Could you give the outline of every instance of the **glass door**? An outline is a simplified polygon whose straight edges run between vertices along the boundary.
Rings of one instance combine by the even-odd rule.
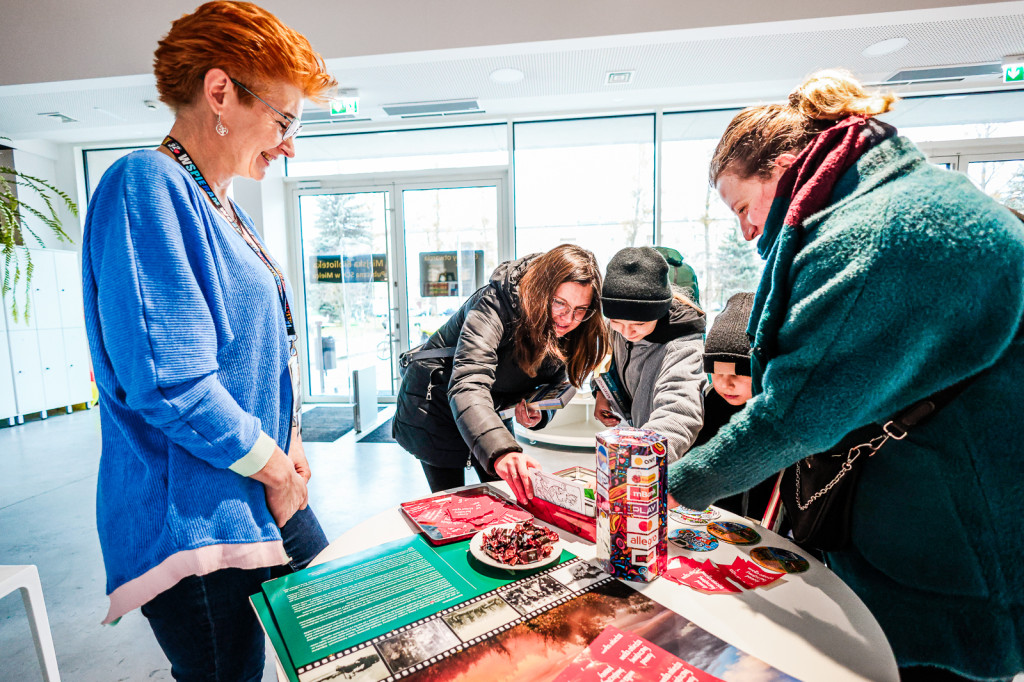
[[[965,156],[967,174],[978,187],[1001,203],[1018,210],[1024,210],[1024,153],[980,154]]]
[[[350,400],[352,395],[352,371],[371,365],[375,367],[379,394],[391,395],[393,382],[391,354],[393,346],[390,335],[392,329],[388,215],[389,191],[301,193],[298,197],[304,293],[305,346],[307,350],[307,390],[313,401]]]
[[[387,401],[397,393],[400,381],[396,359],[400,353],[423,342],[481,286],[485,284],[498,263],[511,257],[511,236],[507,228],[505,192],[507,175],[502,170],[471,174],[465,172],[401,173],[373,177],[369,183],[338,176],[311,181],[306,178],[294,191],[299,229],[295,239],[301,256],[303,315],[299,321],[306,347],[305,370],[307,398],[314,402],[351,402],[353,370],[374,366],[379,397]]]
[[[435,331],[478,289],[484,285],[499,262],[500,182],[482,184],[400,188],[405,255],[406,301],[409,333],[404,341],[410,346],[416,346],[424,341]]]

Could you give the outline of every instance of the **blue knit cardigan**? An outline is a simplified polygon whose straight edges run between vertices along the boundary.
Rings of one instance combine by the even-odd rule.
[[[829,555],[831,566],[865,602],[884,630],[901,665],[931,664],[980,678],[1010,677],[1024,667],[1024,405],[1024,227],[1017,218],[973,186],[965,175],[934,168],[909,140],[894,137],[867,151],[836,185],[829,207],[808,218],[800,231],[781,226],[787,202],[776,199],[758,247],[767,262],[752,320],[758,393],[716,436],[669,467],[669,490],[678,502],[696,508],[747,488],[804,457],[828,449],[855,428],[881,420],[943,388],[990,368],[954,401],[901,441],[889,442],[865,466],[853,508],[852,547]]]
[[[289,345],[277,287],[269,271],[240,236],[215,211],[193,180],[173,159],[154,151],[137,151],[118,161],[104,175],[89,205],[82,246],[85,317],[101,408],[102,444],[97,496],[97,521],[110,595],[122,587],[133,595],[111,606],[108,622],[187,575],[232,566],[244,568],[278,564],[285,560],[280,534],[265,502],[263,485],[248,477],[264,465],[276,444],[287,452],[290,435],[291,387],[288,370]],[[240,218],[251,226],[251,219],[239,210]]]

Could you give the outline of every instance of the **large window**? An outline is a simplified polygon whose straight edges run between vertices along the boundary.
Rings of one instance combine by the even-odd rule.
[[[960,95],[910,97],[897,101],[892,112],[881,117],[896,126],[900,132],[918,144],[937,142],[991,139],[1024,136],[1024,90],[1005,91]]]
[[[333,135],[298,137],[295,142],[295,157],[286,161],[286,175],[291,177],[342,174],[360,174],[492,166],[507,166],[508,160],[507,125],[490,125],[462,126],[418,130],[352,133]]]
[[[603,267],[615,252],[624,247],[654,243],[654,115],[643,115],[514,124],[515,243],[517,255],[547,250],[562,243],[575,243],[592,250]]]
[[[676,249],[696,272],[701,304],[711,317],[723,308],[731,294],[743,291],[755,291],[764,264],[756,253],[755,242],[744,242],[734,215],[724,204],[708,180],[709,163],[720,135],[737,110],[668,114],[663,117],[661,195],[661,244]]]
[[[157,145],[143,146],[83,150],[83,165],[85,177],[86,205],[90,199],[103,175],[115,161],[132,152],[143,149],[153,149]]]

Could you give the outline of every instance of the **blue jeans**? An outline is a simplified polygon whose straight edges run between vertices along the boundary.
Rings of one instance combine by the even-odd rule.
[[[321,527],[312,510],[308,507],[293,516],[281,531],[285,549],[292,561],[281,568],[240,569],[232,568],[222,569],[204,576],[188,576],[141,607],[142,613],[148,620],[157,640],[171,664],[171,673],[175,680],[220,682],[233,681],[260,681],[263,675],[265,651],[264,633],[248,600],[249,596],[259,591],[261,584],[275,576],[304,568],[328,543]]]

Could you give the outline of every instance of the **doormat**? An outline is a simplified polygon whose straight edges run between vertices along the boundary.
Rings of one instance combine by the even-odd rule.
[[[357,441],[360,443],[396,443],[396,441],[392,436],[392,424],[393,418],[388,420],[366,435]]]
[[[318,407],[302,413],[302,440],[308,442],[332,442],[337,440],[354,428],[354,408],[349,406]],[[378,412],[386,408],[378,406]]]

